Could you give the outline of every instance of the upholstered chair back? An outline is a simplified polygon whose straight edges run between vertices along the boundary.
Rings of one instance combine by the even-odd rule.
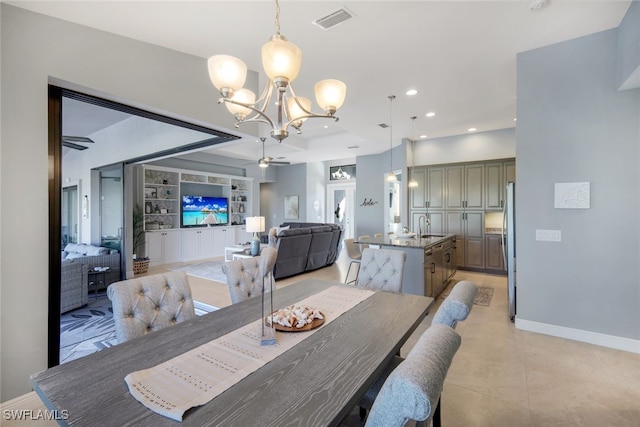
[[[269,246],[262,249],[260,256],[248,258],[244,258],[224,263],[221,270],[226,274],[228,286],[232,303],[236,303],[260,295],[262,291],[263,283],[265,284],[265,291],[270,291],[270,286],[266,286],[271,282],[265,281],[272,279],[268,275],[272,271],[276,261],[277,255],[277,250],[273,247]]]
[[[455,328],[458,322],[466,319],[471,311],[478,289],[476,285],[469,281],[461,281],[456,283],[450,293],[441,304],[434,317],[432,324],[444,324],[449,326]]]
[[[113,283],[107,289],[107,295],[112,302],[116,336],[119,343],[123,342],[195,317],[194,305],[186,273],[182,271],[178,271],[140,277]]]
[[[405,252],[397,250],[365,248],[362,253],[360,269],[357,281],[357,286],[361,287],[386,290],[394,292],[401,292],[402,288],[403,273],[406,256]]]
[[[457,332],[447,325],[435,324],[426,330],[404,360],[393,370],[384,383],[374,402],[366,422],[365,427],[387,427],[404,426],[408,420],[425,421],[432,417],[438,405],[445,378],[454,356],[461,344],[461,339]]]

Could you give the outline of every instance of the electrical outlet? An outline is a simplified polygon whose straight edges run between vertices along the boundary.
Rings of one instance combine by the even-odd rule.
[[[540,229],[536,230],[536,240],[538,241],[542,241],[561,242],[561,230],[538,230]]]

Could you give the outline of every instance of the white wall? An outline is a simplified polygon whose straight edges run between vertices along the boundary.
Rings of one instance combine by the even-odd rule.
[[[232,118],[223,106],[216,105],[218,97],[208,78],[205,58],[199,58],[36,14],[1,3],[2,75],[0,169],[0,192],[2,196],[0,233],[1,357],[1,381],[0,402],[29,391],[29,375],[47,368],[48,257],[48,169],[47,85],[51,80],[69,82],[68,87],[176,118],[222,130],[233,128]],[[257,136],[257,129],[244,126],[243,131]]]

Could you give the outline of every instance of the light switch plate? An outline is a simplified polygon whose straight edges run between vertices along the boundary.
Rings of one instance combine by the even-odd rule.
[[[543,230],[537,229],[536,232],[536,240],[538,241],[542,241],[561,242],[561,230]]]

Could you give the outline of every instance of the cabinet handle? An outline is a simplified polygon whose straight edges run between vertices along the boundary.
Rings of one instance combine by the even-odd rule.
[[[500,205],[501,208],[505,207],[504,206],[504,200],[501,200]]]
[[[432,263],[431,266],[432,266],[431,271],[432,274],[435,274],[436,270],[435,272],[435,263]]]

